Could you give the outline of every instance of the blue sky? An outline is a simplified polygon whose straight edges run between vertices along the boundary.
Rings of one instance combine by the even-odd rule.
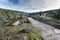
[[[36,12],[43,11],[47,10],[56,9],[60,8],[60,0],[0,0],[0,8],[8,9],[20,11],[29,12]]]
[[[19,4],[19,0],[8,0],[9,2],[16,5]]]

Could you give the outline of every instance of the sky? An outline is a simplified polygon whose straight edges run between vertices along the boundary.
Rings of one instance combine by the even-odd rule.
[[[44,11],[48,10],[59,9],[60,7],[60,0],[0,0],[0,8],[8,9],[13,10],[26,12],[30,12],[28,13],[35,12]]]

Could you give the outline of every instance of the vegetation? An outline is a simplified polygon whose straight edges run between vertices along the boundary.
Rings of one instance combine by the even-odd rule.
[[[56,10],[50,11],[49,15],[48,13],[49,17],[48,16],[46,17],[48,20],[56,22],[59,26],[60,24],[60,9]]]
[[[42,19],[42,20],[46,20],[53,23],[53,24],[56,23],[57,25],[60,25],[60,9],[56,9],[56,10],[44,11],[44,12],[36,12],[36,13],[32,13],[27,16],[34,18],[38,20]],[[54,23],[53,22],[54,22]]]
[[[19,39],[23,37],[20,37],[23,35],[27,37],[26,40],[43,40],[41,38],[34,28],[31,27],[33,26],[29,23],[30,24],[24,23],[26,24],[23,24],[19,26],[16,26],[12,27],[14,26],[10,27],[0,27],[0,40],[21,40]],[[25,33],[21,32],[22,29],[26,27],[29,27],[33,29],[29,32],[27,32]],[[17,37],[18,37],[18,38],[17,39]]]
[[[23,17],[23,15],[18,13],[18,12],[13,11],[9,10],[6,10],[0,9],[0,20],[3,24],[1,25],[6,24],[10,24],[11,26],[13,22],[23,19],[22,15]]]
[[[6,9],[0,9],[0,40],[42,40],[41,36],[37,32],[34,27],[34,29],[30,22],[27,20],[27,18],[25,17],[25,15],[21,14],[20,12],[12,11],[11,10],[6,10]],[[19,25],[16,25],[16,26],[15,25],[11,25],[17,21],[19,21],[19,20],[24,21],[22,24]],[[26,30],[29,30],[28,32],[24,32],[22,30],[26,28]],[[30,29],[30,30],[29,30]],[[25,30],[24,31],[25,31]]]
[[[60,19],[60,9],[56,9],[58,10],[51,11],[50,17],[52,14],[52,17],[58,20]]]
[[[60,9],[56,9],[58,10],[53,10],[41,12],[32,13],[28,14],[28,16],[33,17],[38,17],[38,19],[41,15],[42,16],[53,18],[59,20],[60,18]]]

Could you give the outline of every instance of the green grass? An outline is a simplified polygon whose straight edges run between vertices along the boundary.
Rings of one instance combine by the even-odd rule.
[[[17,36],[23,34],[27,37],[27,40],[42,40],[41,36],[39,35],[35,29],[36,28],[32,28],[34,27],[29,23],[25,23],[19,26],[15,26],[7,27],[9,26],[4,27],[0,27],[0,40],[18,40],[16,39],[17,37],[20,38],[20,36]],[[25,28],[28,27],[32,29],[30,32],[28,32],[24,33],[20,32],[23,28]]]
[[[55,21],[56,20],[58,19],[56,19],[47,17],[45,18],[49,21],[54,21],[59,25],[60,25],[60,22]]]

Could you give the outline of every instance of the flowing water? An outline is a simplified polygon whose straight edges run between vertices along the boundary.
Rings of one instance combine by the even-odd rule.
[[[31,23],[37,30],[39,34],[43,37],[44,40],[60,40],[60,30],[55,28],[54,27],[43,23],[36,20],[32,18],[28,18],[28,19]]]

